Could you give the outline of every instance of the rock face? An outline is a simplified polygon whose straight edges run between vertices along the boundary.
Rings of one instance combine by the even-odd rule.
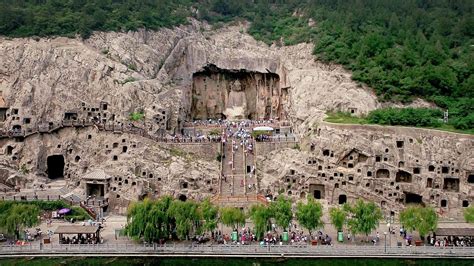
[[[192,101],[191,111],[189,119],[216,119],[239,120],[245,119],[258,120],[266,120],[278,118],[286,121],[287,117],[284,104],[288,102],[288,88],[279,88],[279,76],[271,73],[262,73],[239,71],[222,71],[214,66],[206,67],[206,71],[193,74]]]
[[[64,177],[68,189],[84,199],[89,191],[107,191],[113,211],[123,212],[126,202],[148,195],[172,194],[187,198],[200,198],[217,194],[220,165],[216,159],[220,151],[219,145],[213,143],[199,144],[163,144],[156,141],[156,137],[181,133],[185,122],[195,119],[221,118],[238,119],[245,118],[258,119],[278,118],[290,121],[301,142],[302,151],[291,149],[276,149],[259,157],[263,162],[257,162],[261,192],[284,193],[297,197],[312,194],[334,203],[343,193],[347,200],[363,195],[391,208],[400,208],[402,202],[409,200],[440,204],[445,198],[449,209],[458,210],[472,199],[470,180],[473,173],[472,137],[429,131],[364,127],[353,129],[321,123],[326,110],[338,110],[362,114],[381,106],[371,90],[352,82],[350,74],[339,66],[324,64],[314,60],[311,43],[287,47],[266,46],[243,32],[245,24],[212,31],[205,25],[193,21],[191,25],[157,31],[143,31],[123,33],[96,33],[86,40],[61,38],[41,39],[0,39],[0,121],[3,131],[0,143],[3,153],[0,157],[0,182],[5,190],[14,187],[32,188]],[[102,189],[82,178],[100,169],[104,170],[110,180]]]
[[[370,200],[380,204],[387,214],[398,212],[405,204],[416,203],[438,207],[438,213],[447,217],[455,217],[461,215],[460,210],[472,202],[474,194],[474,137],[422,129],[394,127],[343,125],[322,123],[301,141],[300,150],[290,148],[259,154],[261,188],[271,194],[285,194],[296,199],[312,196],[332,205],[340,204],[359,198]],[[257,147],[257,151],[265,149]]]

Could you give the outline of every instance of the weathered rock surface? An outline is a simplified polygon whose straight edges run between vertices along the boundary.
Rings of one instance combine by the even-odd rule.
[[[472,137],[426,130],[399,129],[376,127],[342,127],[321,122],[327,110],[339,110],[362,114],[381,106],[371,90],[352,81],[350,73],[338,66],[324,64],[314,60],[311,43],[287,47],[269,47],[241,31],[246,25],[233,26],[211,31],[207,26],[193,21],[189,26],[157,31],[143,31],[123,33],[96,33],[86,40],[61,38],[41,39],[14,39],[0,38],[0,89],[4,103],[0,108],[0,114],[5,114],[2,130],[29,137],[5,138],[0,141],[3,151],[0,157],[0,183],[26,187],[49,182],[47,160],[50,155],[63,155],[67,185],[72,189],[78,187],[82,176],[96,169],[103,169],[112,176],[109,195],[119,204],[138,198],[146,193],[157,195],[172,194],[196,198],[215,194],[220,173],[219,164],[215,159],[218,152],[218,144],[169,146],[135,134],[116,134],[95,129],[91,125],[94,120],[112,129],[123,126],[144,128],[151,136],[180,133],[184,122],[200,115],[207,116],[223,112],[228,102],[215,103],[231,94],[213,95],[219,92],[216,86],[229,91],[234,79],[219,83],[210,89],[200,85],[206,96],[201,99],[204,109],[193,108],[194,73],[203,72],[209,64],[230,72],[258,73],[262,78],[269,73],[277,84],[266,86],[261,95],[265,102],[253,105],[252,96],[232,96],[235,103],[245,101],[257,115],[251,118],[259,119],[267,114],[266,107],[287,117],[300,137],[302,150],[291,149],[277,150],[260,156],[261,162],[257,162],[262,191],[291,193],[295,197],[302,197],[324,187],[324,199],[333,204],[342,193],[350,199],[362,196],[378,201],[389,209],[401,207],[400,200],[405,200],[404,191],[423,196],[423,202],[440,204],[441,200],[448,199],[448,207],[458,212],[462,201],[471,202],[474,195],[468,180],[473,173]],[[397,173],[402,170],[411,175],[411,182],[397,182]],[[145,113],[143,121],[130,121],[130,113]],[[66,123],[81,124],[84,128],[59,128]],[[250,112],[230,108],[228,112],[249,116]],[[282,92],[273,93],[271,88],[288,90],[284,97]],[[404,141],[404,148],[396,148],[397,141]],[[398,177],[408,180],[410,175],[403,173]],[[431,187],[427,188],[428,177],[432,179]],[[448,173],[443,173],[443,167],[449,167]],[[377,155],[382,157],[381,162],[376,162]],[[245,84],[253,84],[248,77]],[[432,171],[426,170],[431,166],[436,168]],[[416,105],[427,105],[422,101]]]

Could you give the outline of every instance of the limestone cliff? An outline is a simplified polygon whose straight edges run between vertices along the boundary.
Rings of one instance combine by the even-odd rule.
[[[220,165],[215,159],[219,151],[218,145],[176,147],[157,143],[148,137],[181,133],[185,121],[230,116],[257,119],[279,118],[289,120],[301,139],[302,153],[292,149],[274,151],[263,157],[259,167],[262,193],[271,186],[300,197],[315,190],[313,186],[323,186],[331,202],[344,190],[349,198],[371,191],[372,198],[389,205],[407,197],[402,193],[416,193],[432,201],[448,197],[441,182],[448,177],[434,175],[426,169],[432,164],[436,169],[448,166],[451,175],[464,180],[448,181],[450,190],[457,186],[456,201],[449,197],[450,203],[472,199],[473,195],[466,179],[473,173],[472,138],[453,134],[440,135],[431,131],[410,132],[405,129],[393,130],[356,128],[343,128],[321,123],[326,110],[338,110],[362,114],[381,106],[371,90],[352,81],[350,73],[339,66],[324,64],[313,59],[311,43],[287,47],[267,46],[245,33],[245,24],[212,30],[206,25],[193,21],[190,26],[152,31],[94,33],[88,40],[59,38],[0,39],[0,102],[0,116],[3,133],[12,137],[0,140],[4,152],[0,157],[0,183],[25,187],[48,182],[48,157],[60,154],[64,159],[64,175],[69,189],[80,187],[81,177],[95,169],[106,169],[112,177],[110,188],[115,198],[136,199],[147,193],[159,195],[172,193],[197,198],[216,194]],[[414,183],[432,178],[431,190],[423,190],[424,185],[390,185],[377,179],[377,172],[387,180],[396,179],[399,171],[405,171],[403,178]],[[284,188],[289,168],[295,170],[291,176],[304,175],[296,188]],[[344,157],[354,151],[363,162],[358,164]],[[338,173],[337,180],[352,177],[335,187],[335,175],[330,181],[328,176]],[[313,166],[332,167],[330,171],[309,169]],[[206,73],[210,66],[220,69],[217,74]],[[398,141],[404,141],[405,149],[393,148]],[[143,119],[130,119],[131,113],[144,115]],[[233,108],[245,102],[245,110]],[[377,155],[388,160],[378,162]],[[416,175],[413,168],[419,168],[421,172]],[[375,177],[366,176],[369,170]],[[98,121],[103,128],[95,128]],[[311,183],[308,178],[320,180]],[[239,83],[240,89],[231,88]],[[72,124],[76,128],[63,128]],[[122,133],[125,126],[129,133]]]

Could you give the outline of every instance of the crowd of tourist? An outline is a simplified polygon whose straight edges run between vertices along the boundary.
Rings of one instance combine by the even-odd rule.
[[[187,122],[183,125],[186,127],[226,127],[224,128],[231,127],[243,127],[247,128],[257,126],[271,126],[279,123],[279,122],[278,118],[274,119],[262,120],[242,120],[238,122],[235,121],[231,121],[223,119],[214,119],[200,120],[196,120],[192,122]]]

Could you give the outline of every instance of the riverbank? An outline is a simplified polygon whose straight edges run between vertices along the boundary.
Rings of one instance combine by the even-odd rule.
[[[57,257],[53,258],[45,257],[43,258],[29,258],[7,259],[0,259],[0,265],[5,266],[35,266],[58,265],[79,266],[86,265],[97,266],[108,265],[119,266],[158,265],[185,266],[189,265],[212,266],[220,265],[233,266],[256,265],[262,266],[279,265],[292,265],[318,266],[322,265],[329,266],[356,266],[361,265],[372,266],[385,265],[383,266],[412,265],[428,266],[435,265],[451,265],[462,266],[473,265],[473,260],[469,259],[386,259],[364,258],[359,259],[341,258],[303,259],[271,258],[267,259],[257,258],[259,259],[251,258],[159,258],[115,257],[102,258],[78,257]]]

